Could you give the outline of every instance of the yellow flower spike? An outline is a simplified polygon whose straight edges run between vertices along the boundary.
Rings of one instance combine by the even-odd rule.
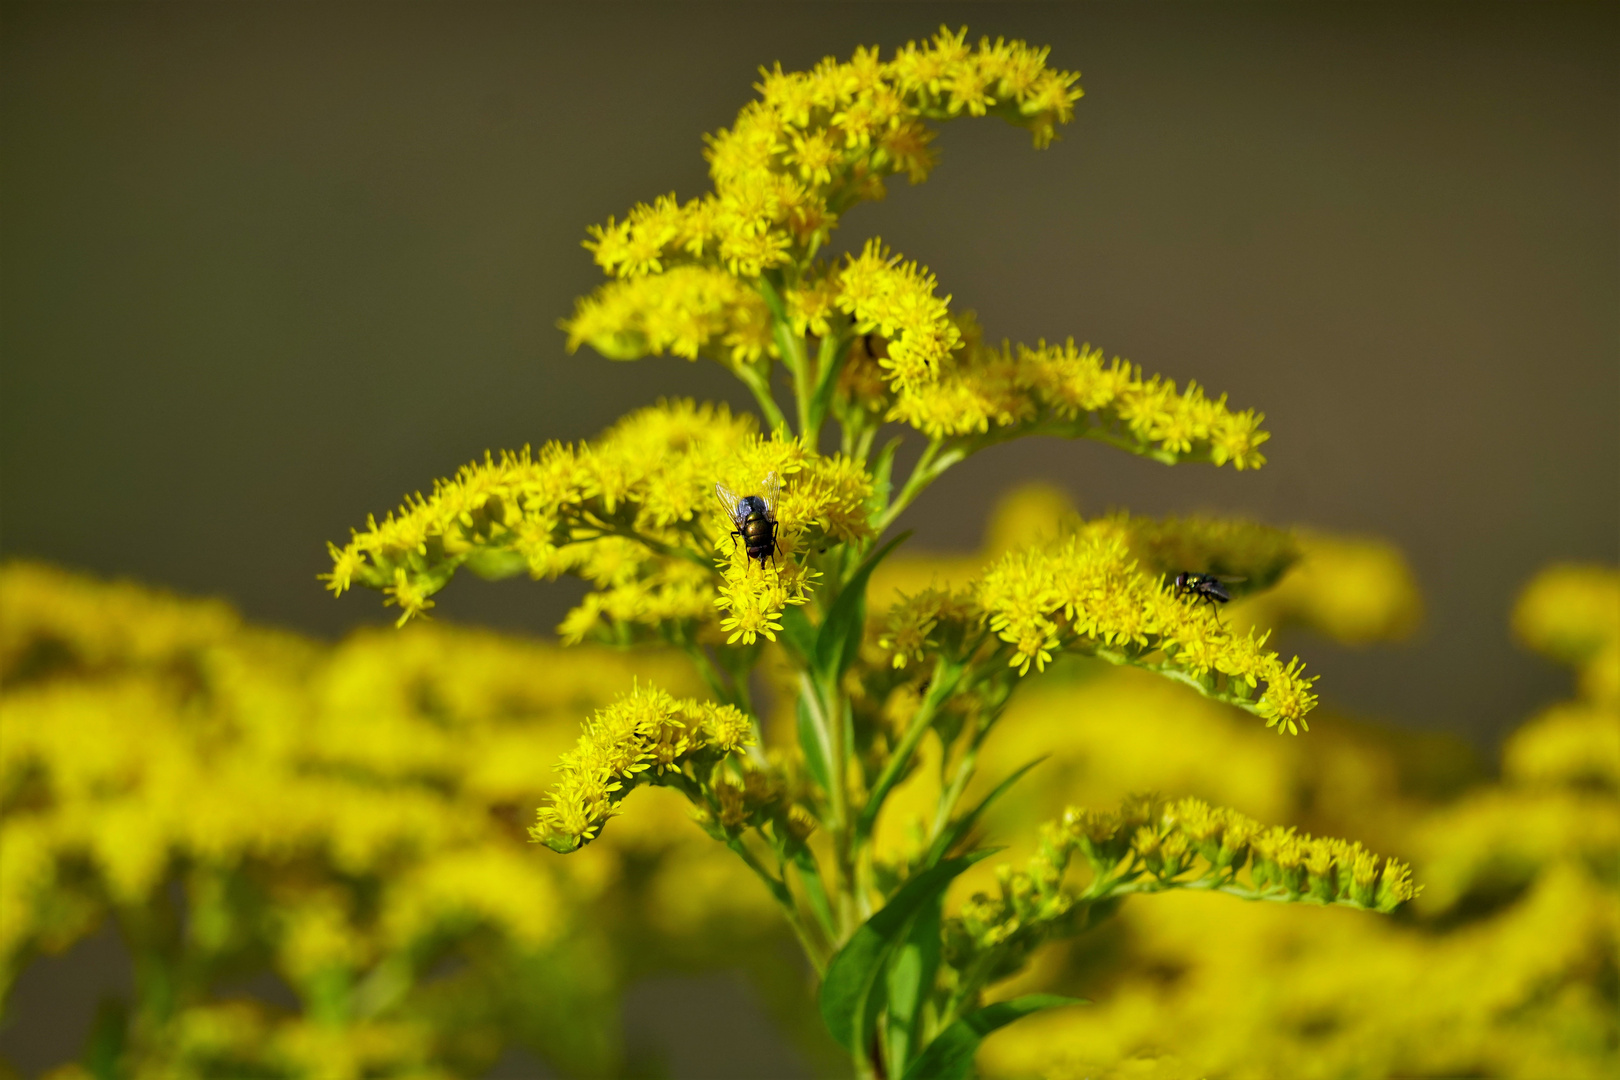
[[[1317,700],[1297,658],[1285,665],[1251,635],[1240,639],[1229,633],[1213,613],[1171,593],[1160,576],[1146,574],[1132,556],[1127,537],[1145,537],[1147,551],[1152,551],[1153,525],[1116,517],[1088,523],[1055,544],[1010,552],[988,565],[975,587],[976,606],[1000,640],[1012,645],[1007,663],[1026,675],[1031,665],[1039,672],[1060,646],[1158,670],[1181,678],[1208,695],[1257,713],[1280,731],[1298,733]],[[1207,554],[1227,542],[1226,558],[1255,560],[1255,567],[1274,577],[1289,557],[1289,548],[1270,544],[1275,534],[1260,530],[1247,534],[1210,527],[1204,533]],[[1256,702],[1249,691],[1262,682],[1266,687]],[[1246,540],[1258,547],[1245,554],[1241,545]],[[1228,680],[1224,688],[1215,677],[1217,673]]]
[[[587,343],[608,358],[625,360],[666,353],[694,360],[707,349],[732,363],[753,361],[776,350],[769,333],[769,313],[757,291],[731,274],[716,268],[692,265],[673,268],[664,274],[610,282],[577,303],[574,316],[560,324],[567,332],[570,352]]]
[[[694,700],[679,700],[656,688],[639,688],[597,713],[586,724],[575,749],[561,756],[555,768],[563,776],[552,788],[547,805],[540,808],[530,837],[560,852],[571,852],[595,838],[609,818],[623,811],[619,804],[630,791],[644,782],[658,783],[665,771],[680,771],[688,761],[697,758],[716,760],[754,744],[751,721],[733,707]]]
[[[714,495],[717,480],[738,491],[753,488],[772,471],[786,479],[779,511],[784,547],[868,538],[871,479],[851,458],[818,456],[782,433],[758,437],[752,418],[678,400],[633,413],[591,446],[548,445],[537,454],[526,450],[471,464],[435,488],[333,550],[333,578],[383,589],[408,617],[431,608],[431,597],[463,564],[488,577],[526,571],[537,578],[575,573],[597,588],[565,621],[561,632],[572,643],[597,634],[616,641],[657,636],[681,625],[719,630],[716,605],[725,576],[713,573],[704,548],[730,553],[729,526]],[[783,604],[802,603],[814,576],[790,559],[778,561],[780,593],[748,601],[735,614],[746,633],[775,633]]]
[[[977,895],[948,920],[947,941],[954,931],[971,942],[971,949],[1010,948],[1003,961],[1024,957],[1045,942],[1077,930],[1063,918],[1077,904],[1099,903],[1135,892],[1186,888],[1218,891],[1244,899],[1331,904],[1388,912],[1418,894],[1408,867],[1392,860],[1382,860],[1345,841],[1301,836],[1289,827],[1264,830],[1245,816],[1192,799],[1166,804],[1141,797],[1112,813],[1069,807],[1059,819],[1042,825],[1040,851],[1021,868],[1001,863],[993,873],[1002,886],[1000,898]],[[1063,881],[1072,852],[1078,847],[1091,867],[1092,877],[1083,889],[1064,888]],[[973,956],[959,954],[950,961],[959,970],[967,970]],[[1256,857],[1246,862],[1239,853],[1252,843]]]
[[[1270,436],[1257,428],[1261,418],[1255,413],[1231,414],[1223,397],[1212,402],[1195,383],[1178,395],[1173,382],[1154,375],[1144,379],[1138,367],[1117,359],[1104,368],[1100,350],[1075,345],[989,348],[981,344],[968,316],[952,316],[941,307],[938,322],[952,323],[956,330],[942,346],[929,349],[927,363],[916,362],[917,345],[901,349],[902,367],[890,359],[886,373],[898,394],[886,418],[909,424],[933,438],[980,436],[997,442],[1031,433],[1095,438],[1165,462],[1191,459],[1252,469],[1265,463],[1256,448]],[[879,317],[897,307],[885,290],[915,293],[933,280],[903,281],[905,268],[875,247],[845,269],[845,310],[866,312],[883,333]],[[917,342],[942,331],[922,326]],[[897,319],[886,324],[898,330]]]

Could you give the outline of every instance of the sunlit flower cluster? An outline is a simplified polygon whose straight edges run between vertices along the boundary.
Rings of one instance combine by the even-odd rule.
[[[868,535],[869,477],[847,459],[817,455],[782,434],[760,437],[750,416],[734,416],[724,407],[674,401],[633,413],[594,444],[548,444],[537,453],[525,450],[464,467],[425,498],[417,497],[379,523],[374,518],[342,548],[333,547],[329,587],[339,594],[356,582],[381,589],[403,610],[401,621],[432,607],[431,597],[463,565],[485,576],[578,574],[597,587],[563,623],[564,640],[579,641],[597,632],[614,641],[638,629],[648,637],[681,625],[707,627],[718,623],[717,603],[758,634],[786,602],[801,602],[810,579],[795,558],[795,549],[831,539],[845,541]],[[782,479],[778,534],[785,552],[776,567],[743,575],[740,561],[722,579],[713,568],[714,555],[733,558],[732,523],[714,491],[717,482],[739,493],[757,493],[772,473]]]
[[[1207,694],[1252,710],[1280,731],[1297,732],[1317,700],[1297,658],[1286,663],[1264,647],[1266,636],[1233,633],[1210,607],[1190,597],[1176,595],[1168,581],[1169,569],[1151,575],[1140,566],[1137,549],[1150,557],[1180,554],[1192,565],[1244,566],[1263,581],[1275,578],[1292,559],[1293,551],[1286,534],[1256,526],[1193,520],[1175,526],[1183,541],[1171,547],[1162,542],[1165,525],[1116,515],[1087,523],[1057,541],[1011,551],[991,563],[966,589],[934,587],[900,599],[887,614],[877,642],[895,668],[905,667],[938,646],[939,628],[948,621],[959,627],[981,622],[1011,649],[1007,662],[1021,673],[1043,669],[1060,651],[1069,650],[1154,669],[1187,682]],[[1252,693],[1264,683],[1257,701]]]
[[[585,343],[607,358],[621,360],[636,359],[646,355],[670,354],[694,360],[712,345],[716,355],[734,365],[756,362],[767,353],[775,354],[769,310],[758,292],[731,273],[712,267],[685,265],[657,275],[633,277],[609,283],[579,302],[574,318],[566,324],[570,352]]]
[[[1056,125],[1071,120],[1078,76],[1046,67],[1047,51],[1004,40],[967,45],[965,33],[942,30],[930,42],[909,44],[885,63],[875,49],[859,49],[846,64],[828,58],[809,72],[761,71],[760,98],[743,109],[732,126],[706,138],[714,191],[681,204],[673,195],[635,206],[623,219],[592,227],[585,245],[613,280],[579,302],[573,317],[563,322],[572,349],[585,342],[612,359],[629,359],[662,351],[691,358],[703,353],[736,367],[774,356],[789,361],[774,338],[763,291],[780,290],[785,310],[777,314],[800,335],[880,333],[889,342],[874,363],[899,391],[930,385],[962,338],[931,273],[874,242],[833,268],[814,259],[844,212],[860,201],[883,197],[885,177],[904,173],[913,184],[926,178],[933,165],[931,121],[994,114],[1033,131],[1037,147],[1051,142]]]
[[[690,699],[678,700],[654,687],[639,688],[594,715],[586,724],[575,749],[562,755],[555,767],[561,775],[538,814],[531,836],[558,851],[569,852],[594,839],[608,819],[621,812],[620,801],[639,784],[668,782],[690,763],[711,764],[756,741],[751,720],[733,707]]]
[[[762,71],[759,99],[742,109],[733,126],[708,137],[706,153],[715,191],[681,205],[672,197],[634,208],[624,219],[593,228],[587,245],[606,272],[622,277],[659,273],[674,260],[710,259],[746,278],[787,261],[789,247],[824,239],[840,213],[857,200],[882,197],[884,177],[904,172],[914,183],[925,178],[932,164],[926,120],[992,112],[1033,131],[1038,146],[1050,142],[1056,125],[1071,120],[1078,76],[1045,67],[1046,52],[1015,42],[982,40],[977,49],[965,44],[965,33],[942,31],[928,42],[905,46],[890,62],[881,61],[876,49],[858,49],[848,63],[828,58],[809,72]]]
[[[1265,637],[1238,636],[1224,630],[1216,614],[1193,599],[1177,596],[1163,580],[1141,573],[1122,538],[1105,530],[1082,530],[1050,548],[1009,553],[987,570],[977,590],[991,629],[1014,648],[1010,663],[1026,673],[1030,666],[1043,667],[1059,649],[1071,648],[1122,661],[1141,662],[1161,652],[1163,670],[1180,672],[1202,688],[1223,689],[1243,702],[1260,681],[1267,685],[1252,710],[1293,734],[1316,701],[1297,659],[1285,663],[1263,648]]]
[[[1223,396],[1211,400],[1195,382],[1179,391],[1175,381],[1156,375],[1145,377],[1140,367],[1118,358],[1105,362],[1103,350],[1069,341],[1062,345],[986,347],[967,334],[968,344],[937,369],[937,378],[904,385],[888,415],[936,438],[976,435],[1003,439],[1028,432],[1095,438],[1162,461],[1203,460],[1242,469],[1261,467],[1266,460],[1259,448],[1270,436],[1259,427],[1263,417],[1253,411],[1233,412]]]
[[[1113,812],[1068,808],[1060,819],[1042,826],[1039,850],[1021,870],[1008,863],[996,868],[997,894],[977,893],[964,904],[947,931],[956,967],[987,951],[1000,949],[1010,961],[1054,934],[1082,928],[1086,907],[1130,894],[1179,889],[1215,890],[1244,898],[1340,905],[1388,912],[1417,895],[1408,865],[1370,853],[1355,842],[1311,837],[1283,827],[1266,828],[1242,814],[1192,798],[1166,804],[1152,797],[1133,797]],[[1065,874],[1076,851],[1090,864],[1091,881],[1079,891],[1063,887]]]

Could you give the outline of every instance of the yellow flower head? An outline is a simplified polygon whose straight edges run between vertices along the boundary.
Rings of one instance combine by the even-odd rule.
[[[735,708],[689,699],[679,701],[662,691],[650,687],[638,689],[604,709],[587,722],[575,749],[563,755],[554,768],[563,776],[552,788],[547,805],[539,810],[530,836],[559,852],[570,852],[595,838],[608,819],[622,811],[618,803],[635,787],[650,780],[656,784],[664,773],[678,770],[692,759],[718,760],[755,742],[751,721]]]
[[[1298,659],[1284,663],[1251,635],[1242,638],[1228,630],[1216,614],[1175,594],[1163,575],[1146,573],[1132,551],[1132,534],[1151,537],[1157,529],[1117,517],[1089,523],[1054,544],[1009,552],[987,568],[976,586],[978,602],[992,631],[1011,647],[1008,663],[1024,674],[1033,666],[1039,671],[1059,647],[1152,668],[1261,715],[1280,731],[1296,732],[1315,703],[1314,677],[1304,676]],[[1261,529],[1252,534],[1262,547],[1244,552],[1240,540],[1221,558],[1254,564],[1256,572],[1274,578],[1291,554]],[[1216,562],[1220,527],[1205,530],[1203,558],[1191,566]],[[1266,685],[1257,702],[1248,695],[1260,682]],[[1181,532],[1196,543],[1199,530],[1185,527]]]
[[[726,408],[675,400],[629,415],[595,444],[549,444],[536,453],[526,449],[470,465],[378,523],[373,519],[341,549],[334,547],[329,586],[339,593],[355,582],[384,590],[406,617],[421,613],[461,565],[485,576],[576,574],[597,587],[563,624],[564,638],[576,642],[599,632],[615,642],[687,627],[746,637],[775,632],[774,615],[787,603],[802,603],[813,577],[794,554],[832,541],[845,542],[870,537],[870,478],[859,465],[843,457],[823,457],[779,432],[767,438],[757,435],[752,417],[732,415]],[[715,572],[712,552],[732,553],[731,523],[714,490],[717,482],[741,494],[752,493],[772,473],[783,482],[777,513],[784,557],[763,574],[734,559],[723,573]],[[720,627],[717,606],[732,612],[733,625]]]
[[[704,138],[714,191],[682,203],[667,195],[589,230],[585,246],[612,281],[581,302],[565,324],[570,350],[585,342],[615,360],[666,352],[691,358],[705,353],[732,365],[764,360],[777,352],[761,313],[755,279],[793,264],[802,267],[826,241],[841,215],[855,202],[883,197],[885,177],[903,173],[912,183],[925,179],[933,164],[930,121],[992,113],[1032,131],[1037,147],[1049,143],[1056,125],[1071,120],[1078,75],[1046,68],[1047,52],[1016,42],[982,40],[975,50],[960,33],[943,30],[928,42],[909,44],[886,63],[875,49],[858,49],[847,63],[828,58],[807,73],[762,68],[758,100],[745,105],[732,125]],[[865,329],[881,326],[894,345],[886,361],[892,379],[904,385],[929,378],[928,368],[956,346],[955,333],[928,273],[873,246],[846,267],[849,289],[837,296],[839,308]],[[826,323],[811,313],[805,320],[814,333],[826,334]]]

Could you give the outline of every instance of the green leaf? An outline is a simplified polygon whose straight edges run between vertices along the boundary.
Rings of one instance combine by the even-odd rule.
[[[921,1006],[932,990],[940,959],[942,908],[941,897],[936,897],[912,918],[903,941],[894,951],[887,967],[887,1006],[889,1019],[887,1036],[891,1075],[899,1075],[909,1057],[912,1043],[916,1036],[916,1019]]]
[[[941,896],[950,883],[970,866],[994,852],[985,850],[945,862],[909,879],[882,908],[857,929],[828,965],[819,996],[820,1009],[829,1031],[838,1042],[849,1050],[864,1045],[869,1032],[862,1030],[872,991],[892,950],[901,940],[910,919],[923,905]]]
[[[1029,771],[1046,759],[1044,755],[1027,763],[1005,778],[969,812],[949,824],[934,841],[921,864],[928,867],[934,864],[969,831],[988,806],[1008,790]]]
[[[817,723],[811,709],[818,704],[811,701],[810,696],[814,691],[812,687],[804,686],[798,699],[797,720],[797,733],[807,767],[812,777],[825,792],[830,790],[829,780],[832,774],[830,763],[830,748],[824,726]]]
[[[942,1031],[910,1065],[901,1080],[940,1080],[965,1076],[973,1057],[984,1037],[996,1030],[1022,1017],[1047,1008],[1086,1003],[1083,999],[1043,994],[1033,994],[986,1006],[958,1019]]]
[[[867,556],[845,584],[822,623],[815,646],[814,665],[818,678],[824,685],[836,685],[837,680],[853,661],[858,650],[864,628],[866,588],[870,575],[883,558],[912,534],[909,530],[900,534]]]
[[[882,513],[888,508],[890,496],[893,488],[892,475],[895,453],[902,443],[902,439],[897,436],[888,441],[879,451],[870,468],[873,479],[872,497],[869,501],[874,516]]]
[[[782,628],[780,641],[808,667],[814,655],[817,636],[817,629],[809,620],[802,607],[798,605],[789,605],[783,609],[781,616]]]
[[[826,415],[838,382],[839,375],[847,358],[852,339],[842,335],[834,335],[823,339],[817,358],[818,380],[810,406],[810,415],[813,428],[818,428]]]

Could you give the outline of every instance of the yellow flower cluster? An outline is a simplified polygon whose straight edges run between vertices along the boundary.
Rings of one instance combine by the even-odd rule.
[[[1050,434],[1094,438],[1161,461],[1202,460],[1243,470],[1262,466],[1266,459],[1259,449],[1270,435],[1259,427],[1264,417],[1252,411],[1233,412],[1223,396],[1211,400],[1195,382],[1178,391],[1175,381],[1156,375],[1144,377],[1141,368],[1117,357],[1105,363],[1102,350],[1070,341],[1057,345],[985,347],[972,329],[962,335],[967,345],[929,369],[930,377],[897,382],[898,393],[887,418],[904,422],[934,438],[978,436],[1002,440],[1025,434]]]
[[[869,536],[870,478],[851,460],[819,456],[781,433],[761,438],[751,416],[734,416],[724,407],[673,400],[629,415],[595,444],[548,444],[535,454],[526,449],[464,467],[425,498],[418,497],[332,551],[334,569],[325,579],[337,594],[356,582],[383,590],[403,610],[401,622],[432,607],[431,597],[463,565],[491,577],[526,571],[536,579],[572,572],[597,586],[561,626],[565,640],[579,641],[595,632],[613,641],[659,636],[685,626],[717,632],[717,604],[733,613],[728,632],[762,633],[784,603],[801,602],[810,579],[793,554],[828,540],[843,542]],[[779,569],[745,574],[734,553],[733,523],[714,492],[717,481],[740,494],[757,494],[772,473],[782,478],[778,536],[784,550]],[[712,563],[715,551],[731,561],[722,592]]]
[[[851,317],[854,332],[861,334],[875,333],[885,339],[885,349],[875,360],[894,389],[902,395],[936,383],[940,368],[960,345],[963,337],[949,310],[950,297],[935,297],[937,282],[932,274],[914,262],[903,262],[876,240],[868,241],[860,256],[852,256],[836,275],[836,306]],[[910,420],[895,407],[888,418]]]
[[[574,317],[565,323],[570,352],[585,343],[610,360],[632,360],[648,355],[670,354],[696,360],[712,343],[719,350],[716,354],[734,366],[758,361],[764,354],[777,355],[768,308],[757,290],[722,269],[687,264],[653,276],[640,276],[611,282],[577,303]]]
[[[1117,516],[1086,523],[1056,542],[1011,551],[991,563],[969,587],[933,587],[900,599],[888,612],[876,642],[895,668],[905,667],[939,646],[940,628],[948,623],[960,629],[981,622],[1011,649],[1008,663],[1023,673],[1044,668],[1060,650],[1071,650],[1153,669],[1194,686],[1205,694],[1255,712],[1281,731],[1296,733],[1315,704],[1314,677],[1305,676],[1297,658],[1286,663],[1263,646],[1267,638],[1233,633],[1208,606],[1175,594],[1167,580],[1168,566],[1155,576],[1143,571],[1136,555],[1186,557],[1181,566],[1242,566],[1263,583],[1276,577],[1293,557],[1286,533],[1240,523],[1189,520],[1168,528],[1149,521]],[[1183,539],[1172,546],[1163,537],[1173,532]],[[1256,701],[1252,694],[1261,682],[1266,686]]]
[[[1060,648],[1072,648],[1122,662],[1145,663],[1167,673],[1179,673],[1206,691],[1222,689],[1282,730],[1295,733],[1317,699],[1310,689],[1315,677],[1304,677],[1297,657],[1286,664],[1263,648],[1265,637],[1237,636],[1225,630],[1214,612],[1188,598],[1178,597],[1165,582],[1140,572],[1123,538],[1104,529],[1083,530],[1051,548],[1009,553],[987,570],[978,585],[978,600],[997,636],[1014,647],[1010,662],[1025,673],[1033,663],[1039,671]],[[1247,694],[1261,682],[1267,684],[1258,702],[1248,705]]]
[[[530,836],[559,852],[571,852],[594,839],[607,820],[621,812],[620,801],[641,782],[661,783],[688,764],[711,765],[737,750],[756,744],[751,720],[733,706],[673,698],[659,689],[641,687],[600,711],[586,724],[575,749],[562,755],[555,767],[562,776],[548,795],[548,804],[540,809]]]
[[[1612,567],[1588,564],[1557,564],[1542,571],[1524,590],[1513,613],[1513,630],[1527,646],[1578,669],[1583,696],[1612,707],[1620,703],[1620,572]]]
[[[1502,750],[1503,790],[1477,795],[1433,819],[1419,836],[1436,878],[1436,906],[1450,906],[1466,898],[1482,879],[1521,885],[1544,863],[1566,860],[1611,876],[1620,854],[1620,704],[1604,671],[1620,641],[1620,572],[1607,566],[1562,564],[1544,569],[1523,589],[1513,614],[1513,625],[1523,641],[1577,669],[1579,698],[1550,706],[1509,738]]]
[[[1510,736],[1502,748],[1503,777],[1528,788],[1564,787],[1620,792],[1620,713],[1613,705],[1590,701],[1573,701],[1549,706],[1533,722]]]
[[[297,1075],[357,1076],[419,1066],[428,1035],[419,1012],[406,1025],[373,1018],[337,1024],[315,1017],[344,979],[416,1003],[414,957],[429,960],[471,934],[514,960],[572,948],[586,931],[599,959],[613,935],[580,915],[614,879],[611,844],[595,860],[546,861],[525,841],[514,809],[539,802],[548,767],[577,731],[577,716],[630,678],[631,662],[599,649],[570,650],[431,625],[359,634],[334,647],[248,626],[222,603],[179,599],[130,584],[104,584],[35,564],[0,568],[0,991],[34,952],[64,949],[111,917],[139,921],[171,906],[169,886],[184,888],[189,917],[184,956],[140,957],[140,963],[170,964],[177,1010],[170,1026],[148,1031],[153,1075],[190,1075],[181,1062],[213,1061],[216,1075],[256,1075],[273,1063]],[[208,974],[263,964],[265,955],[312,1012],[281,1020],[243,1003],[209,1004]],[[562,959],[547,978],[559,1001],[583,1002],[603,992],[594,960],[576,980]],[[686,661],[643,653],[633,669],[690,693]],[[671,843],[656,820],[636,830],[645,863]],[[468,983],[493,1003],[506,990]],[[477,1061],[443,1075],[478,1075]],[[715,890],[736,892],[735,879],[716,879]]]
[[[976,50],[965,43],[965,33],[942,31],[927,44],[909,44],[886,63],[875,50],[859,49],[846,64],[827,58],[811,72],[763,71],[759,99],[742,109],[734,125],[709,137],[706,152],[715,191],[681,205],[672,197],[636,207],[624,220],[592,228],[587,246],[607,273],[627,277],[663,272],[672,261],[711,260],[746,278],[787,261],[789,248],[825,238],[839,213],[858,200],[882,197],[884,177],[903,172],[914,182],[925,178],[933,162],[928,147],[932,135],[923,120],[993,112],[1034,131],[1038,146],[1050,142],[1056,125],[1068,122],[1080,92],[1071,88],[1079,76],[1046,68],[1046,53],[1019,42],[982,41]]]
[[[773,642],[782,628],[781,617],[786,607],[804,605],[809,597],[809,588],[819,573],[800,563],[791,562],[768,571],[751,560],[740,546],[723,565],[724,583],[719,587],[715,605],[725,613],[720,623],[720,631],[726,635],[726,644],[753,645],[760,635]]]
[[[1165,804],[1152,797],[1132,797],[1116,811],[1097,812],[1069,807],[1060,819],[1042,826],[1039,850],[1022,870],[1006,863],[996,868],[997,894],[974,893],[947,926],[947,956],[959,970],[988,950],[998,950],[999,962],[989,970],[1011,973],[1036,946],[1055,934],[1071,931],[1088,906],[1130,894],[1179,889],[1216,890],[1244,898],[1338,905],[1388,912],[1417,895],[1407,865],[1371,854],[1356,843],[1297,834],[1293,828],[1265,827],[1244,815],[1191,798]],[[1063,878],[1076,850],[1085,857],[1092,871],[1092,882],[1078,893],[1064,890]]]
[[[797,332],[826,337],[835,311],[850,317],[858,334],[877,330],[891,341],[882,363],[900,387],[927,379],[960,340],[944,300],[934,297],[934,278],[914,264],[903,264],[874,242],[837,272],[809,268],[814,255],[850,205],[884,195],[884,178],[902,172],[914,183],[925,179],[933,165],[929,120],[993,113],[1033,131],[1037,147],[1050,142],[1056,125],[1071,120],[1077,75],[1047,68],[1047,51],[1000,40],[969,47],[964,34],[943,31],[921,46],[912,42],[885,63],[876,50],[859,49],[847,64],[828,58],[810,72],[763,71],[759,99],[741,110],[734,125],[706,139],[714,191],[682,204],[673,195],[635,206],[623,220],[592,227],[585,245],[613,280],[579,302],[573,317],[563,322],[571,350],[586,342],[611,359],[629,359],[662,351],[693,358],[705,351],[735,367],[779,352],[756,280],[768,271],[785,275],[787,313]]]

